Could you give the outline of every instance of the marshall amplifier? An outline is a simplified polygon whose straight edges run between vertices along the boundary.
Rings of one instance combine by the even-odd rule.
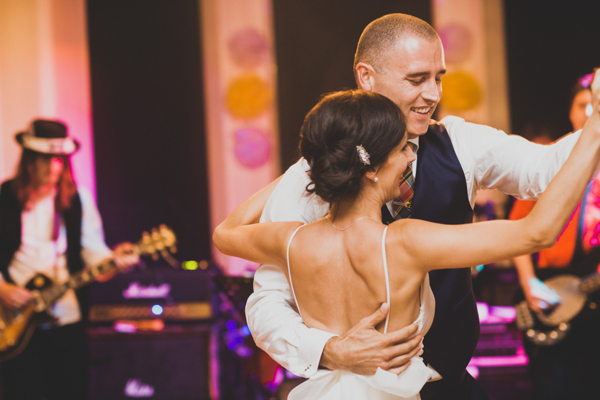
[[[110,329],[96,325],[88,328],[90,351],[90,400],[125,400],[138,399],[161,400],[208,400],[213,399],[211,384],[210,354],[211,330],[207,323],[190,323],[192,324],[168,325],[162,331],[148,332],[138,332],[130,334],[116,333]]]
[[[121,320],[152,319],[160,318],[164,320],[183,321],[205,320],[212,318],[211,297],[211,278],[207,270],[197,270],[191,271],[160,268],[154,268],[141,271],[135,271],[117,275],[107,282],[95,282],[90,287],[90,295],[91,305],[89,315],[89,321],[99,323]]]

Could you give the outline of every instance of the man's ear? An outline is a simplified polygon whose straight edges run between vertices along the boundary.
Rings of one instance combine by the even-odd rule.
[[[360,62],[356,64],[355,70],[356,80],[359,88],[369,91],[374,91],[374,76],[375,72],[373,67],[371,65],[364,62]]]

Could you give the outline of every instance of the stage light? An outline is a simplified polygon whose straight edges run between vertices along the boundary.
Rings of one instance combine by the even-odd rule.
[[[122,321],[116,321],[113,326],[113,327],[116,332],[127,333],[134,333],[138,330],[135,324],[130,322]]]
[[[193,260],[187,260],[189,261],[184,261],[182,264],[182,269],[187,270],[197,270],[198,268],[198,262]]]
[[[161,315],[162,315],[163,311],[164,311],[162,306],[157,304],[152,306],[151,310],[153,314],[158,316]]]
[[[511,323],[515,320],[516,316],[516,309],[512,306],[489,306],[489,313],[502,319],[506,323]]]
[[[226,325],[227,330],[230,331],[234,331],[236,329],[237,325],[235,321],[236,320],[227,320]]]
[[[251,333],[249,329],[248,325],[244,325],[241,329],[240,327],[240,334],[243,336],[249,336]]]
[[[478,302],[476,303],[477,307],[477,311],[479,316],[480,321],[483,322],[488,318],[489,314],[489,307],[487,303],[483,302]]]
[[[472,377],[476,379],[478,377],[479,377],[480,372],[478,367],[473,365],[468,365],[466,369]]]

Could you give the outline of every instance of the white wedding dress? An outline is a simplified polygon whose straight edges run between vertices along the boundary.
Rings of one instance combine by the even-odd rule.
[[[379,368],[374,375],[368,376],[359,375],[346,371],[333,371],[321,369],[307,380],[292,390],[288,396],[288,400],[354,400],[381,400],[404,399],[416,400],[420,399],[419,393],[423,386],[428,380],[441,378],[439,374],[433,369],[425,365],[421,357],[416,356],[411,359],[411,364],[405,371],[398,375],[389,372]],[[417,320],[419,327],[418,332],[424,335],[429,329],[433,320],[435,308],[435,300],[429,284],[429,278],[427,273],[420,290],[420,312]],[[383,261],[386,284],[387,301],[390,305],[390,293],[385,241],[387,230],[387,225],[382,233],[382,249]],[[292,235],[287,246],[287,265],[291,289],[297,304],[298,304],[292,282],[289,258],[289,251],[292,240],[302,225]],[[385,322],[384,333],[387,333],[389,318],[389,312]]]

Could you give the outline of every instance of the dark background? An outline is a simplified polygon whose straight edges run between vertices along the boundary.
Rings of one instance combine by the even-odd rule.
[[[194,0],[125,0],[121,1],[87,0],[88,22],[98,206],[103,217],[107,244],[112,245],[124,240],[136,241],[143,230],[165,223],[177,233],[179,244],[178,259],[210,259],[209,221],[201,49],[198,2]]]
[[[545,128],[556,138],[572,130],[568,117],[570,102],[570,89],[580,76],[592,72],[594,67],[600,66],[600,33],[597,28],[600,14],[600,2],[595,0],[555,1],[529,1],[505,0],[505,24],[511,121],[513,132],[521,134],[529,125]]]
[[[107,242],[111,245],[123,240],[136,240],[141,231],[163,222],[171,226],[179,235],[181,259],[210,259],[210,243],[201,47],[198,2],[194,0],[87,0],[98,203],[104,222]],[[304,115],[326,91],[355,87],[352,69],[354,50],[362,29],[373,19],[390,12],[406,12],[431,22],[430,1],[388,0],[369,2],[361,0],[282,0],[273,2],[278,81],[278,101],[282,171],[296,160],[298,133]],[[547,126],[556,136],[570,130],[568,119],[569,88],[581,76],[600,63],[600,34],[597,29],[600,1],[553,2],[505,0],[506,39],[512,132],[521,133],[528,124]]]

